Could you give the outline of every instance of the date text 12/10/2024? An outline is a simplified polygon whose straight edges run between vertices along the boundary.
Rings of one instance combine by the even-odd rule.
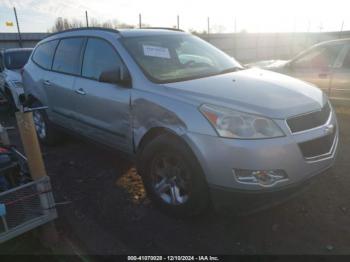
[[[204,255],[200,255],[198,256],[128,256],[127,259],[129,261],[220,261],[220,258],[217,256],[210,256]]]

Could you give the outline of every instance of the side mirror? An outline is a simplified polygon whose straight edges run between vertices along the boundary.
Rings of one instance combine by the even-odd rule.
[[[119,84],[125,86],[130,86],[131,82],[131,78],[129,73],[127,69],[125,68],[118,68],[118,69],[106,71],[102,72],[99,78],[99,82],[110,83],[115,84]]]

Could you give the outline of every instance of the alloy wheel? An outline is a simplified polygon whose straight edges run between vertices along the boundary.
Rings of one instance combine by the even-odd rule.
[[[189,169],[180,156],[170,153],[164,153],[162,154],[157,154],[154,158],[151,165],[151,176],[153,189],[156,194],[160,198],[166,203],[172,205],[181,205],[187,202],[189,198],[191,191],[191,184],[190,173]]]
[[[45,139],[46,135],[46,125],[43,118],[42,114],[38,111],[34,111],[33,114],[33,118],[36,131],[40,139]]]

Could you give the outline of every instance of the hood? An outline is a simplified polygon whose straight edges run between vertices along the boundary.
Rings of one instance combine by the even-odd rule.
[[[309,84],[291,77],[277,73],[269,71],[253,68],[231,73],[187,81],[165,84],[168,93],[187,100],[194,101],[200,105],[204,103],[228,107],[237,110],[269,117],[282,119],[312,111],[318,110],[326,103],[327,98],[321,90]]]

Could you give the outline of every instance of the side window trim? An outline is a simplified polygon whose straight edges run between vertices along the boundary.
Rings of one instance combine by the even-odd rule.
[[[88,42],[90,38],[91,37],[86,37],[84,44],[83,43],[82,54],[80,68],[80,73],[79,77],[83,77],[83,68],[85,56],[86,49],[88,44]]]
[[[96,79],[83,76],[82,72],[85,55],[86,50],[89,38],[90,39],[98,39],[104,41],[109,45],[110,45],[120,60],[122,64],[122,65],[130,74],[130,71],[116,47],[109,41],[104,38],[96,36],[69,36],[71,37],[66,37],[58,38],[48,41],[46,41],[37,46],[32,54],[30,59],[38,66],[42,69],[48,71],[54,72],[62,74],[70,75],[74,76],[88,79],[93,80],[99,82]],[[56,52],[61,41],[65,39],[70,39],[72,38],[85,38],[82,48],[80,58],[80,73],[78,74],[73,74],[57,71],[52,69],[53,67],[54,62],[56,54]],[[53,41],[57,41],[57,44],[54,51],[50,69],[45,68],[38,64],[33,58],[38,47],[41,45]]]
[[[86,42],[85,42],[83,55],[81,67],[81,73],[79,77],[91,80],[98,82],[99,81],[95,79],[90,77],[83,76],[83,65],[85,57],[85,54],[88,42],[91,39],[96,39],[101,40],[107,43],[111,47],[118,57],[121,62],[121,64],[129,73],[131,78],[132,77],[130,71],[126,65],[126,64],[123,59],[116,47],[109,41],[104,38],[96,36],[87,36]]]
[[[49,71],[52,71],[53,66],[56,54],[57,49],[61,41],[61,39],[58,39],[58,42],[55,48],[53,56],[51,63],[51,65]]]

